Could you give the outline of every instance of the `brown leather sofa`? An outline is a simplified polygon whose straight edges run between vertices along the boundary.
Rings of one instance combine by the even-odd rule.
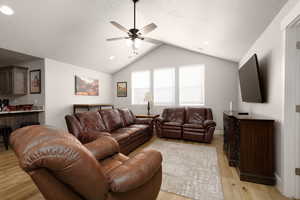
[[[160,153],[154,150],[149,150],[141,152],[131,159],[120,153],[118,144],[111,136],[102,136],[98,140],[82,145],[75,137],[68,133],[47,127],[39,126],[33,126],[19,129],[12,134],[10,140],[12,147],[18,157],[21,168],[27,172],[35,183],[46,200],[149,200],[155,200],[159,192],[162,179],[162,169],[161,167],[162,157]]]
[[[156,132],[159,137],[164,137],[168,138],[181,139],[196,141],[200,142],[211,143],[216,125],[216,124],[213,120],[212,112],[210,108],[203,108],[183,107],[178,108],[168,108],[164,110],[161,117],[156,119]]]
[[[153,135],[153,120],[149,119],[137,119],[130,109],[109,109],[108,110],[104,110],[92,112],[78,113],[74,115],[68,115],[65,117],[67,125],[69,132],[73,134],[77,138],[84,144],[91,142],[104,135],[112,137],[118,141],[122,153],[127,155],[141,145],[150,140]]]

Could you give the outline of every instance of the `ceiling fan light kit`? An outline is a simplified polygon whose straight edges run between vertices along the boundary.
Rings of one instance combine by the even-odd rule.
[[[125,37],[121,37],[111,38],[107,39],[107,41],[111,41],[126,40],[127,45],[132,48],[133,54],[136,55],[138,54],[137,51],[140,46],[142,40],[153,44],[161,44],[161,42],[157,40],[151,38],[145,37],[143,36],[153,31],[157,28],[157,25],[153,23],[149,24],[143,28],[141,29],[137,29],[136,26],[136,3],[140,0],[132,0],[134,4],[134,27],[130,29],[128,29],[118,23],[114,21],[111,21],[110,23],[117,28],[123,32],[127,33],[127,36]]]

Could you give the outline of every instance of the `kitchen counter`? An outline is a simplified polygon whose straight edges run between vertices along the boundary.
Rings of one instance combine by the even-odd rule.
[[[10,111],[6,112],[8,111],[0,112],[0,115],[12,114],[27,113],[37,113],[44,112],[44,110],[25,110],[21,111]]]
[[[44,110],[42,109],[36,109],[32,110],[26,110],[14,111],[4,112],[0,112],[0,125],[3,125],[11,127],[14,130],[18,128],[22,127],[23,124],[30,123],[40,123],[40,114],[44,112]]]

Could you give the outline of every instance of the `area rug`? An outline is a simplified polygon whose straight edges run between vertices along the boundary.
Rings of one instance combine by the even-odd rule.
[[[197,200],[222,200],[224,199],[218,165],[216,147],[201,146],[201,145],[158,139],[145,148],[150,149],[155,149],[161,152],[163,156],[163,178],[161,190]]]

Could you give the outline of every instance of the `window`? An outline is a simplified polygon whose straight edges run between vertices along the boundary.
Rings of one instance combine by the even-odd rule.
[[[154,87],[153,85],[154,100],[154,104],[159,105],[174,105],[175,103],[175,69],[173,68],[167,68],[169,69],[164,69],[154,70],[153,75],[153,81]]]
[[[133,72],[132,75],[132,104],[147,104],[144,101],[145,94],[148,92],[150,92],[150,71],[142,71],[138,72]]]
[[[205,68],[202,64],[201,66],[194,66],[180,67],[179,70],[179,104],[182,105],[203,105],[204,103],[204,80]]]

